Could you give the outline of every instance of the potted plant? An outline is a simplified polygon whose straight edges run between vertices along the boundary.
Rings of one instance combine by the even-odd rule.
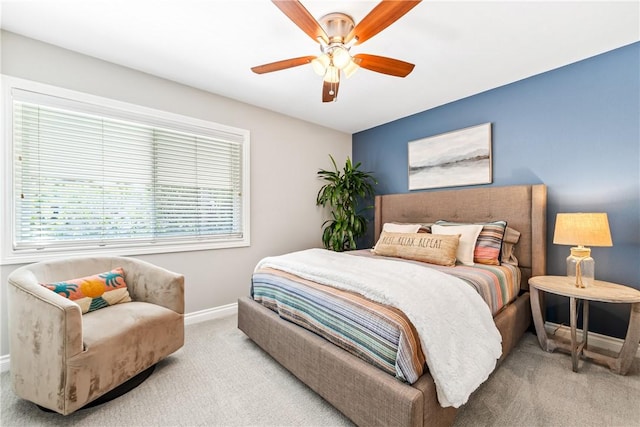
[[[323,223],[323,228],[322,240],[325,248],[338,252],[356,249],[356,239],[366,233],[366,218],[361,214],[366,209],[371,208],[370,204],[358,212],[358,203],[374,197],[373,184],[378,184],[370,172],[364,172],[358,169],[362,163],[353,164],[348,156],[343,171],[339,170],[333,157],[329,155],[335,170],[319,170],[317,173],[322,180],[326,181],[319,191],[317,197],[317,204],[324,207],[328,204],[332,209],[331,213],[332,217]]]

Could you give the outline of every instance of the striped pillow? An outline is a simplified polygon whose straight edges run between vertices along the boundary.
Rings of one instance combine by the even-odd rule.
[[[490,265],[500,265],[500,261],[501,249],[507,223],[506,221],[501,220],[490,222],[479,222],[474,224],[482,225],[483,227],[476,241],[474,252],[474,263]],[[469,224],[470,223],[462,223],[440,220],[435,223],[439,225],[449,226]]]

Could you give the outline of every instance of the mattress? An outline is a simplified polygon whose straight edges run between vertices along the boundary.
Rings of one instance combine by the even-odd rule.
[[[402,381],[412,384],[423,374],[426,368],[424,355],[417,332],[407,317],[399,310],[390,306],[374,302],[356,293],[313,282],[279,270],[264,268],[255,271],[252,278],[252,298],[266,307],[278,313],[280,317],[312,331],[338,346]],[[478,292],[494,316],[517,297],[519,291],[520,273],[517,267],[507,264],[500,266],[485,265],[445,267],[411,261],[395,259],[399,262],[415,263],[427,268],[433,268],[458,277]],[[377,257],[368,251],[353,251],[352,256]]]

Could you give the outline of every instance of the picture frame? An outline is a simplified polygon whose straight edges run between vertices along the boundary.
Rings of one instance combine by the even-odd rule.
[[[492,127],[490,122],[408,142],[408,184],[409,190],[416,190],[484,184],[492,183]]]

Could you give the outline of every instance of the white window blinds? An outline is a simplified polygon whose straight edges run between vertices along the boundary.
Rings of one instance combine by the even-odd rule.
[[[243,158],[246,133],[231,131],[227,128],[211,129],[168,121],[164,123],[110,109],[18,90],[13,91],[13,175],[14,199],[13,250],[20,250],[74,247],[174,244],[190,244],[196,242],[242,241],[244,237]]]

